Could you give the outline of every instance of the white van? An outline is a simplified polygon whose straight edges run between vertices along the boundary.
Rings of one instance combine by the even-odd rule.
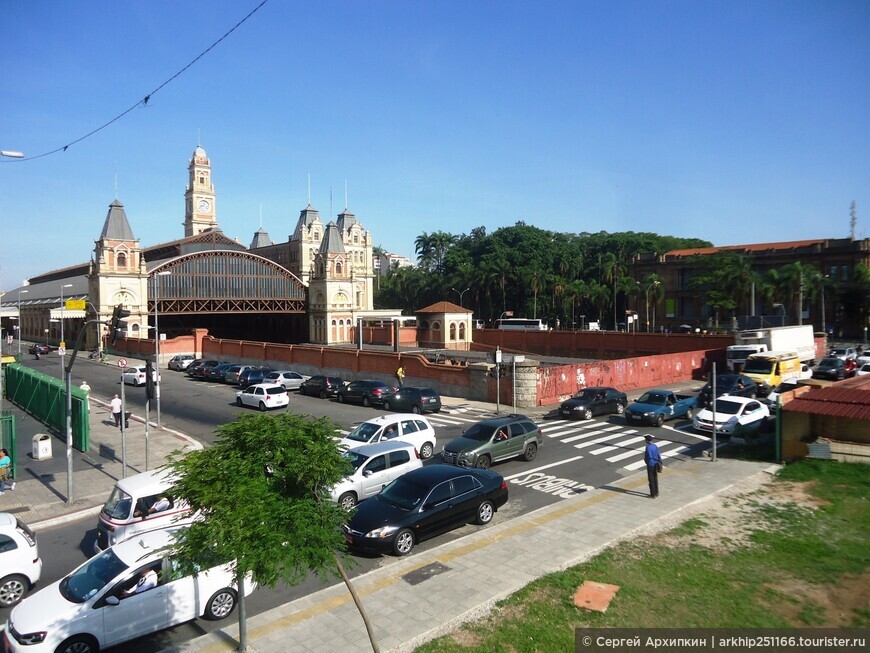
[[[99,514],[98,530],[94,551],[98,553],[141,532],[189,524],[193,519],[188,506],[167,495],[167,491],[172,487],[173,481],[170,472],[166,467],[156,470],[142,473],[118,480],[107,501]]]

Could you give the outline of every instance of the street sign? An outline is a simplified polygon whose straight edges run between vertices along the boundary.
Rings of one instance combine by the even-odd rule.
[[[127,360],[124,358],[120,358],[117,363],[119,367],[123,369],[124,368],[128,365]]]
[[[65,356],[65,347],[61,346],[62,347],[59,347],[57,351],[59,356]]]
[[[85,310],[86,306],[86,300],[82,299],[67,299],[65,302],[65,306],[66,310]]]

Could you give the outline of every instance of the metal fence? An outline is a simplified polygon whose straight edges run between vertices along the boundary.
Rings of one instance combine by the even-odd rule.
[[[63,381],[19,364],[9,364],[5,366],[4,393],[9,400],[56,432],[62,434],[66,434],[66,386]],[[71,421],[73,446],[83,453],[89,450],[89,422],[87,394],[84,390],[74,386],[70,388],[71,400]]]

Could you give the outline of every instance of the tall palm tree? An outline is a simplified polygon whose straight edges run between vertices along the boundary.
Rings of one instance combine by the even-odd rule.
[[[606,286],[593,280],[587,283],[588,298],[597,309],[598,313],[598,318],[599,324],[602,320],[603,308],[610,300],[610,291]]]
[[[543,284],[545,274],[544,271],[538,268],[527,268],[522,275],[523,281],[528,288],[533,292],[533,318],[537,319],[537,296]]]

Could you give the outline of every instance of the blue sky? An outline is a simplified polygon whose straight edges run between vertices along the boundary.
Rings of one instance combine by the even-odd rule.
[[[384,249],[414,258],[414,239],[425,230],[465,233],[480,225],[490,232],[518,221],[561,232],[646,231],[707,239],[718,245],[849,236],[849,203],[858,202],[857,236],[870,237],[870,4],[865,1],[653,2],[511,1],[269,1],[240,28],[180,76],[112,126],[52,157],[0,163],[0,262],[3,288],[16,287],[25,277],[89,260],[115,190],[143,247],[182,237],[188,160],[199,141],[211,157],[220,228],[247,245],[261,223],[275,241],[286,241],[309,198],[325,219],[342,211],[347,182],[349,207]],[[3,46],[0,92],[0,149],[19,150],[32,157],[68,144],[132,106],[210,45],[261,1],[71,2],[32,0],[0,3]]]

